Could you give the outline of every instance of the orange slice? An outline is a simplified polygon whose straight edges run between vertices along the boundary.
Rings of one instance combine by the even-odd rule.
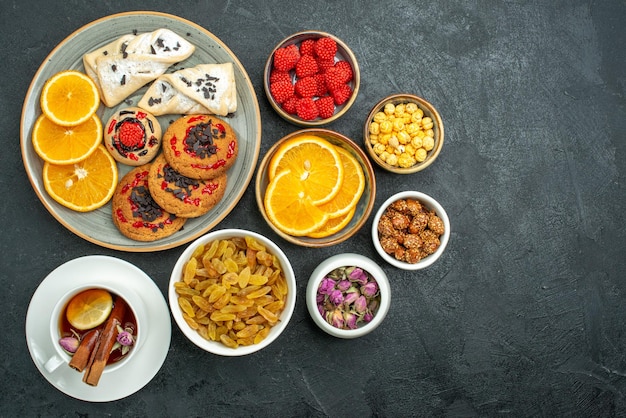
[[[344,170],[343,182],[339,192],[333,199],[317,207],[328,213],[330,218],[341,217],[355,208],[363,193],[365,186],[365,177],[361,166],[353,155],[344,148],[337,146],[336,149],[339,152]]]
[[[310,197],[306,194],[303,183],[298,176],[294,175],[288,170],[284,170],[277,174],[269,184],[267,188],[264,200],[265,208],[268,217],[273,224],[279,229],[287,234],[295,236],[303,236],[319,229],[328,219],[328,214],[321,210],[313,204]]]
[[[86,330],[94,328],[104,323],[112,311],[113,303],[112,295],[108,291],[101,289],[90,289],[81,292],[73,297],[68,304],[66,310],[66,318],[71,325],[79,330]]]
[[[43,87],[40,99],[40,103],[43,113],[53,122],[59,125],[66,126],[74,126],[86,122],[96,111],[100,104],[100,96],[96,85],[90,77],[83,73],[78,71],[69,70],[57,73],[46,82]]]
[[[293,138],[282,144],[271,159],[268,169],[268,174],[270,181],[280,172],[287,170],[301,182],[304,189],[304,194],[309,197],[314,205],[318,205],[328,202],[338,194],[343,182],[343,166],[340,155],[332,144],[320,137],[305,134]]]
[[[85,122],[79,125],[69,127],[56,124],[42,114],[36,121],[33,129],[32,140],[33,146],[37,154],[45,161],[55,164],[72,164],[83,160],[93,153],[102,140],[103,131],[101,122],[98,116],[94,114]]]
[[[98,146],[95,151],[83,161],[68,165],[58,165],[45,162],[43,169],[43,179],[45,189],[52,198],[60,204],[76,211],[83,212],[94,210],[104,205],[111,199],[118,182],[118,172],[116,162],[102,144]]]
[[[336,233],[343,229],[352,219],[357,208],[353,208],[345,214],[334,218],[330,218],[321,228],[315,231],[308,234],[309,237],[314,238],[322,238],[327,237]]]

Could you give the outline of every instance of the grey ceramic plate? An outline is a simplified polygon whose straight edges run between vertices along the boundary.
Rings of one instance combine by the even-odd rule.
[[[37,195],[48,211],[64,226],[79,236],[98,245],[119,250],[136,252],[162,250],[178,246],[193,240],[215,227],[237,204],[251,181],[259,155],[261,136],[261,123],[258,102],[251,82],[243,66],[227,46],[214,35],[198,25],[173,15],[151,12],[130,12],[110,16],[95,21],[81,28],[69,36],[54,49],[45,60],[35,75],[25,98],[21,121],[21,149],[24,165],[30,181]],[[189,219],[182,230],[169,237],[153,242],[140,242],[124,237],[113,224],[110,203],[93,212],[79,213],[65,208],[49,197],[45,190],[42,179],[43,162],[32,148],[31,135],[34,122],[40,114],[39,95],[46,80],[59,71],[69,69],[84,70],[82,59],[83,54],[102,46],[125,34],[154,31],[159,28],[168,28],[187,39],[197,47],[194,54],[185,61],[178,64],[175,68],[188,67],[203,63],[233,62],[235,68],[238,108],[232,118],[226,119],[237,133],[239,144],[239,153],[235,164],[229,169],[227,189],[223,198],[210,212],[199,218]],[[102,105],[97,112],[104,124],[116,108],[107,108]],[[145,86],[118,108],[136,104],[145,91]],[[164,130],[178,115],[169,115],[158,118]],[[120,179],[130,168],[119,165]]]

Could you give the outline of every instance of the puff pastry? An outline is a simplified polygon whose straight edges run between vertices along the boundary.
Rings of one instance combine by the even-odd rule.
[[[196,47],[169,29],[162,28],[151,32],[134,35],[125,35],[102,47],[83,56],[83,62],[86,74],[92,78],[100,90],[102,102],[110,108],[120,103],[140,88],[164,74],[171,65],[183,61],[192,55]]]
[[[237,107],[236,88],[233,63],[223,63],[221,64],[201,64],[191,68],[187,68],[171,73],[163,74],[151,85],[137,105],[147,111],[157,116],[168,114],[212,114],[220,116],[225,116],[236,111]]]

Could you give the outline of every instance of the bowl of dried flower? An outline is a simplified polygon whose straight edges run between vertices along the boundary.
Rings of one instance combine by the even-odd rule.
[[[391,300],[391,293],[388,279],[381,267],[367,257],[352,253],[346,253],[333,256],[325,260],[313,271],[307,284],[306,299],[308,311],[316,325],[328,334],[339,338],[350,339],[361,337],[375,330],[383,321],[389,309]]]

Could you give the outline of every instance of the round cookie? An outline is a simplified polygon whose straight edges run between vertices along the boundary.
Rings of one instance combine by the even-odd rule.
[[[150,163],[133,169],[123,177],[117,187],[112,199],[112,214],[113,222],[123,235],[136,241],[154,241],[171,235],[181,229],[187,219],[178,217],[167,212],[157,205],[150,193],[148,187],[148,177],[150,169]]]
[[[132,166],[139,166],[150,162],[156,155],[160,148],[162,133],[161,127],[156,117],[142,109],[135,107],[130,107],[119,110],[109,118],[104,130],[103,141],[107,149],[116,160],[121,163]]]
[[[184,176],[197,179],[207,179],[214,178],[226,172],[235,162],[238,151],[238,145],[236,135],[231,126],[223,120],[212,115],[187,115],[176,120],[168,127],[163,137],[163,151],[166,159],[175,170]]]
[[[150,193],[157,204],[167,211],[183,218],[190,218],[204,215],[220,201],[224,195],[228,176],[224,173],[214,178],[205,180],[193,179],[182,175],[173,169],[161,153],[151,165],[148,180]]]

